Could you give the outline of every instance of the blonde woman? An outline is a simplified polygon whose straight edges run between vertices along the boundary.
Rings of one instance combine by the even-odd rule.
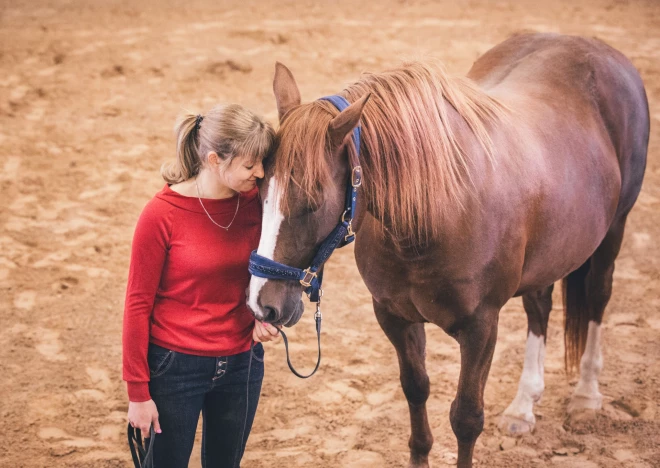
[[[268,123],[239,105],[217,106],[205,115],[186,115],[177,125],[177,158],[173,164],[163,166],[161,173],[167,184],[146,205],[138,221],[133,240],[123,326],[123,376],[127,384],[129,400],[128,421],[147,435],[152,424],[157,434],[153,443],[155,468],[188,468],[200,412],[203,416],[202,462],[205,467],[238,467],[254,418],[263,379],[263,348],[260,342],[272,340],[279,334],[276,328],[256,321],[245,304],[245,291],[249,284],[248,261],[250,252],[258,246],[261,227],[261,206],[255,182],[264,175],[262,163],[274,140],[274,131]],[[251,354],[252,339],[257,342]]]

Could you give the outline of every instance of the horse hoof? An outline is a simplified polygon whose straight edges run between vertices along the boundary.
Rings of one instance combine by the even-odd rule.
[[[428,461],[424,463],[413,463],[411,460],[406,468],[430,468]]]
[[[501,431],[506,432],[512,435],[520,435],[530,433],[534,431],[535,421],[530,421],[520,418],[514,416],[506,415],[502,415],[499,422],[499,427]]]
[[[577,412],[580,412],[584,410],[597,411],[602,409],[602,394],[598,394],[594,396],[573,395],[568,405],[567,412],[570,414]]]
[[[428,457],[426,457],[422,459],[414,459],[411,457],[407,466],[407,468],[430,468],[430,466],[428,461]]]
[[[579,409],[567,414],[564,421],[563,428],[567,431],[582,434],[593,432],[593,422],[597,416],[597,411],[590,409]]]

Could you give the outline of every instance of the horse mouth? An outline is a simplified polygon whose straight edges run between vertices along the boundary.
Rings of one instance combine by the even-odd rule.
[[[295,325],[299,321],[302,316],[304,309],[304,304],[301,299],[301,301],[299,301],[292,314],[288,317],[281,320],[279,324],[289,328]]]

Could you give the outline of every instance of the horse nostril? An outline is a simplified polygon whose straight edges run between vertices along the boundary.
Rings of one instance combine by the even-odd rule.
[[[278,319],[278,315],[276,309],[272,307],[268,306],[265,306],[264,309],[265,313],[265,317],[263,321],[270,323],[274,322]]]

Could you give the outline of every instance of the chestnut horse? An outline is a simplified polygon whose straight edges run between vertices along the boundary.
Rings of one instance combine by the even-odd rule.
[[[360,162],[363,174],[353,226],[357,236],[355,253],[358,269],[372,296],[376,318],[398,353],[401,384],[411,412],[410,467],[426,467],[433,440],[425,408],[431,385],[425,369],[425,322],[434,323],[458,341],[461,369],[449,421],[458,441],[458,467],[471,467],[474,445],[484,426],[484,390],[496,342],[499,310],[512,297],[521,295],[528,320],[528,335],[524,366],[517,395],[502,417],[501,424],[511,432],[531,431],[535,422],[533,407],[544,389],[545,340],[554,281],[564,279],[566,364],[570,370],[579,364],[580,378],[567,410],[601,407],[598,379],[601,369],[600,324],[611,293],[613,266],[621,245],[626,219],[639,193],[645,168],[649,133],[649,109],[643,83],[633,65],[620,53],[596,39],[548,34],[525,34],[509,38],[479,58],[465,78],[452,78],[440,67],[416,62],[385,73],[367,74],[339,94],[352,104],[341,112],[325,99],[303,104],[291,71],[277,63],[274,88],[281,126],[260,190],[264,204],[263,228],[258,255],[302,269],[309,265],[318,247],[342,216],[347,183],[358,154],[351,138],[353,128],[361,124]],[[248,303],[257,319],[292,327],[302,315],[302,286],[298,282],[251,277]]]

